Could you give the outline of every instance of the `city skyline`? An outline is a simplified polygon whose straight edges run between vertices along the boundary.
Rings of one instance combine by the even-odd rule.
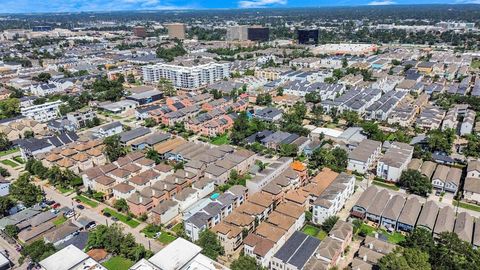
[[[203,1],[193,0],[121,0],[117,1],[109,0],[70,0],[66,1],[56,0],[47,0],[43,1],[29,0],[5,0],[2,4],[2,13],[38,13],[61,12],[106,11],[139,10],[181,10],[204,9],[268,8],[320,7],[345,6],[375,6],[398,5],[437,4],[480,4],[480,0],[420,0],[418,1],[406,0],[342,0],[333,2],[324,0],[317,1],[313,0],[303,0],[299,1],[289,0],[246,0],[226,1],[220,2],[212,0]]]

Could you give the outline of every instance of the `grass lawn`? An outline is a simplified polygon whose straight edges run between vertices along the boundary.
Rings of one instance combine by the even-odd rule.
[[[68,220],[67,219],[65,216],[61,215],[61,216],[53,221],[53,224],[57,226],[59,226]]]
[[[226,133],[211,139],[211,143],[215,145],[222,145],[230,143],[229,137]]]
[[[21,150],[18,148],[14,148],[9,150],[3,151],[0,152],[0,157],[1,157],[14,153],[18,152]]]
[[[71,192],[74,190],[70,188],[65,188],[58,186],[60,187],[56,187],[57,189],[58,190],[63,194],[70,192]]]
[[[163,230],[161,234],[157,239],[158,241],[166,245],[174,241],[177,237],[170,234],[170,233],[164,231]]]
[[[171,230],[177,234],[177,235],[183,231],[183,224],[181,223],[177,223],[176,225],[171,228]]]
[[[480,69],[480,60],[476,59],[474,59],[473,61],[472,59],[471,68],[474,69]]]
[[[396,191],[400,190],[399,189],[398,187],[392,184],[390,184],[383,182],[374,180],[372,183],[375,185],[389,189]]]
[[[393,244],[397,244],[405,240],[405,236],[398,232],[396,232],[390,233],[383,229],[378,229],[368,225],[364,223],[365,224],[362,224],[359,231],[364,231],[367,235],[372,236],[374,236],[376,231],[377,232],[387,237],[387,241]]]
[[[7,159],[5,160],[1,160],[0,162],[3,164],[11,167],[14,168],[19,166],[19,164],[11,160]]]
[[[116,256],[103,263],[103,266],[107,268],[109,270],[128,270],[132,265],[133,267],[134,262],[130,260],[120,256]]]
[[[13,160],[18,163],[23,164],[26,162],[19,156],[15,156],[14,158],[13,156]]]
[[[308,224],[303,227],[302,232],[303,232],[308,235],[315,237],[321,240],[323,240],[327,235],[327,233],[321,229],[317,227],[310,225],[309,226]]]
[[[465,203],[466,202],[453,201],[453,203],[451,203],[455,206],[458,206],[462,208],[475,211],[480,212],[480,206],[478,206],[473,204]]]
[[[77,196],[74,198],[77,199],[81,201],[83,203],[93,208],[97,207],[98,205],[98,203],[88,198],[81,195]]]
[[[132,228],[136,228],[136,227],[141,224],[137,221],[133,219],[129,219],[127,216],[120,213],[114,210],[109,208],[105,208],[103,211],[103,212],[107,212],[111,214],[111,216],[113,216],[117,218],[120,221],[126,224]]]

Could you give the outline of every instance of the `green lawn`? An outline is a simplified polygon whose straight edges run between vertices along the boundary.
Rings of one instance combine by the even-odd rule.
[[[59,191],[63,194],[68,193],[73,191],[73,189],[69,188],[64,188],[59,186],[57,187],[56,187],[58,191]]]
[[[378,186],[382,187],[396,191],[400,190],[399,189],[398,187],[392,184],[389,184],[384,182],[373,180],[375,181],[372,181],[373,184]]]
[[[166,245],[174,241],[177,237],[170,234],[170,233],[164,231],[163,230],[161,234],[157,239],[158,241]]]
[[[474,59],[473,61],[472,59],[471,68],[474,69],[480,69],[480,60],[478,59]]]
[[[103,266],[107,268],[109,270],[128,270],[132,265],[133,267],[134,262],[130,260],[120,256],[116,256],[103,263]]]
[[[177,223],[176,225],[171,228],[171,230],[177,234],[177,235],[183,232],[184,228],[183,230],[183,223]]]
[[[65,216],[61,215],[61,216],[53,221],[53,224],[57,226],[59,226],[68,220],[67,219]]]
[[[13,160],[18,163],[23,164],[25,163],[25,159],[24,161],[20,156],[16,156],[12,158],[14,159]]]
[[[137,228],[136,227],[141,224],[137,221],[133,219],[129,219],[126,215],[120,213],[114,210],[109,208],[105,208],[103,211],[103,212],[107,212],[111,214],[111,216],[113,216],[117,218],[120,221],[124,223],[133,228]]]
[[[74,198],[77,199],[81,201],[83,203],[93,208],[97,207],[98,205],[98,203],[88,198],[81,195],[77,196]]]
[[[362,224],[359,230],[364,232],[368,235],[370,236],[374,236],[376,231],[377,232],[386,236],[387,237],[387,241],[393,244],[397,244],[405,240],[405,236],[398,232],[396,232],[390,233],[383,229],[378,229],[368,225],[364,223],[365,224]]]
[[[323,240],[327,235],[327,233],[321,229],[317,227],[310,225],[309,226],[308,224],[303,227],[302,232],[303,232],[308,235],[315,237],[321,240]]]
[[[480,206],[479,206],[472,204],[467,203],[463,202],[455,201],[452,203],[454,206],[458,206],[462,208],[474,211],[480,212]]]
[[[9,166],[13,168],[15,168],[19,166],[19,164],[11,160],[7,159],[8,160],[1,160],[0,162],[5,165]]]
[[[0,151],[0,157],[1,157],[14,153],[18,152],[21,150],[18,148],[14,148],[9,150],[4,151]]]
[[[223,134],[211,139],[211,143],[215,145],[222,145],[230,143],[229,137],[227,133]]]

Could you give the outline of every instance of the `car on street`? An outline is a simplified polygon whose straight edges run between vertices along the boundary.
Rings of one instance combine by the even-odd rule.
[[[107,217],[111,217],[111,214],[107,212],[102,212],[103,216]]]
[[[53,207],[51,208],[56,209],[60,207],[60,204],[58,203],[56,203],[51,206]]]
[[[112,215],[111,219],[116,222],[116,221],[120,221],[119,220],[117,217],[113,216]]]
[[[78,204],[76,207],[79,209],[83,210],[84,208],[85,210],[85,206],[81,205],[83,204]]]

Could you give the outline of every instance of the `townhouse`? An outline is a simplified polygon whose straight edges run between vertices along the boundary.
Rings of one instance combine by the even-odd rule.
[[[366,139],[353,150],[349,153],[348,157],[348,161],[347,170],[352,171],[363,174],[367,172],[369,169],[373,168],[381,153],[381,146],[382,146],[381,142]]]
[[[379,160],[377,165],[376,172],[377,176],[386,180],[395,182],[399,180],[402,173],[406,169],[412,158],[413,154],[414,147],[409,145],[405,143],[396,142],[392,142],[383,156]]]

